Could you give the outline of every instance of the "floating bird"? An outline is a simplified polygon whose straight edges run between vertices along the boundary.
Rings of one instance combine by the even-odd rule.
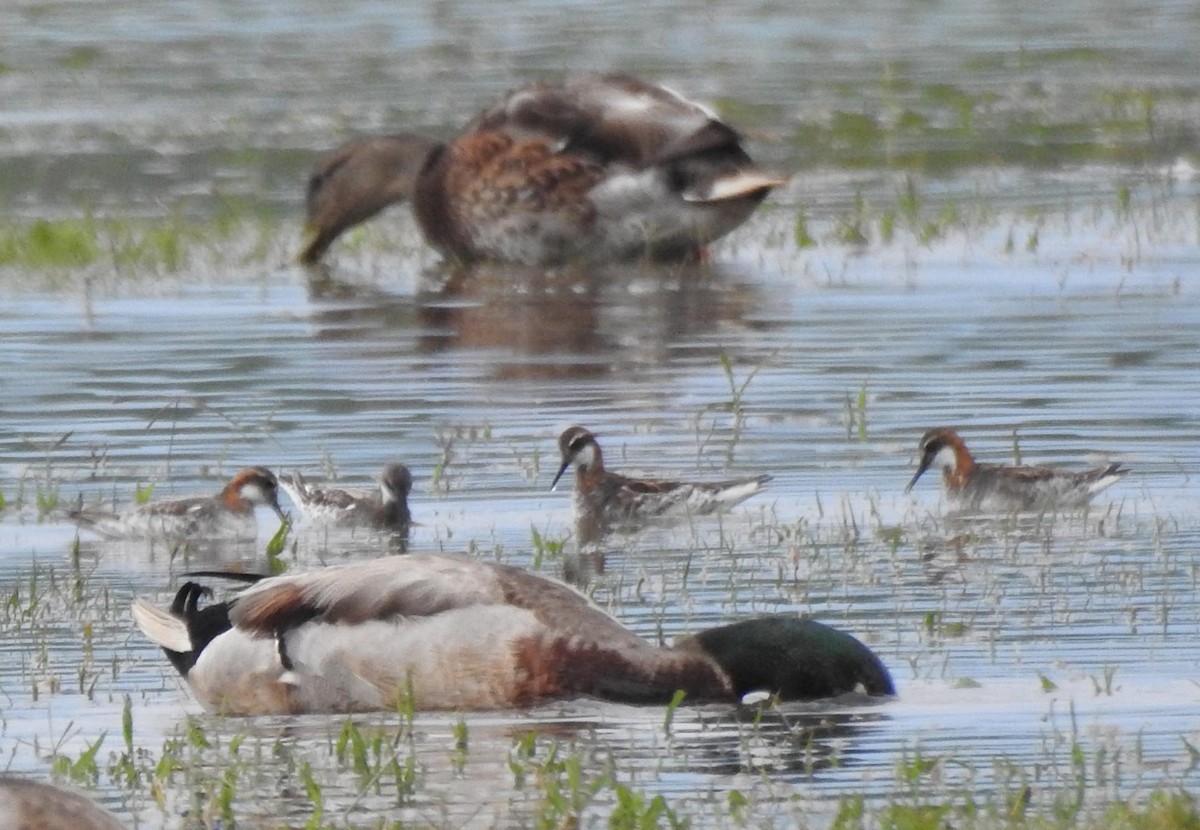
[[[728,509],[760,491],[772,477],[764,475],[715,482],[701,483],[634,478],[609,471],[605,468],[601,449],[594,435],[584,427],[574,426],[563,431],[558,440],[561,457],[561,465],[551,485],[552,490],[570,467],[575,467],[574,503],[577,517],[600,520],[604,524],[628,523],[660,516],[708,514]]]
[[[1096,494],[1116,483],[1129,470],[1116,463],[1080,472],[1074,472],[1050,467],[997,465],[977,463],[958,434],[952,429],[943,427],[928,430],[919,443],[921,458],[917,471],[904,490],[910,491],[924,472],[932,466],[941,466],[946,494],[960,509],[991,511],[1042,511],[1060,509],[1068,510],[1086,507]]]
[[[412,521],[407,499],[412,486],[412,476],[407,467],[398,463],[385,465],[379,477],[379,489],[370,491],[311,487],[298,471],[292,476],[283,475],[279,477],[279,484],[309,520],[339,525],[367,527],[380,530],[406,530]]]
[[[872,695],[894,695],[891,677],[876,655],[853,636],[796,615],[779,615],[745,620],[680,639],[672,648],[657,647],[629,631],[576,590],[558,581],[505,564],[447,555],[389,556],[302,574],[264,578],[226,602],[199,605],[210,589],[192,581],[180,586],[169,612],[140,599],[133,604],[133,617],[144,634],[162,647],[204,708],[229,715],[392,710],[407,702],[421,709],[499,709],[579,696],[633,703],[667,703],[682,689],[690,702],[735,701],[752,692],[766,692],[787,700],[824,698],[857,692]]]
[[[318,161],[307,188],[308,241],[299,259],[316,264],[339,234],[393,203],[409,200],[426,239],[448,257],[460,261],[487,259],[540,266],[639,259],[677,260],[697,255],[702,247],[742,224],[770,191],[787,180],[758,169],[741,146],[739,134],[705,108],[668,89],[622,74],[587,74],[556,83],[537,83],[515,90],[468,125],[459,136],[444,144],[417,136],[401,134],[351,140]]]
[[[108,811],[84,796],[63,788],[3,773],[0,777],[0,828],[7,830],[124,830],[124,826]]]
[[[121,512],[107,511],[95,508],[81,508],[71,512],[71,516],[79,526],[108,538],[159,538],[182,539],[247,540],[256,538],[258,530],[254,509],[257,504],[269,507],[283,522],[287,521],[278,503],[277,479],[269,469],[257,466],[245,469],[235,475],[216,496],[203,496],[151,502]]]

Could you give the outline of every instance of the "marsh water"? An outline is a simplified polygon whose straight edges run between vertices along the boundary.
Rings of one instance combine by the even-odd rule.
[[[1098,804],[1195,782],[1200,730],[1199,574],[1200,214],[1194,160],[1200,18],[1189,4],[1065,3],[706,4],[430,4],[12,3],[0,10],[0,195],[7,235],[0,252],[0,620],[0,766],[46,779],[53,768],[137,827],[302,827],[314,818],[336,827],[530,825],[569,815],[599,826],[618,803],[614,784],[666,802],[697,824],[826,825],[848,797],[876,805],[933,799]],[[363,487],[392,459],[414,470],[412,550],[457,552],[529,566],[576,583],[635,631],[655,641],[764,611],[801,611],[854,633],[877,650],[897,680],[899,698],[879,704],[660,709],[579,700],[511,713],[380,715],[351,721],[407,773],[386,781],[346,756],[346,718],[225,719],[203,713],[159,651],[135,632],[127,607],[135,595],[167,601],[181,573],[201,567],[259,567],[274,527],[264,514],[257,545],[187,548],[99,541],[68,521],[70,505],[211,492],[248,463]],[[449,275],[398,209],[339,244],[319,273],[291,265],[302,225],[302,182],[318,153],[357,132],[409,129],[445,135],[503,90],[538,76],[619,66],[709,101],[744,130],[756,159],[795,178],[700,265],[533,272],[495,266]],[[688,479],[771,472],[770,489],[729,514],[582,542],[572,528],[569,492],[550,492],[559,430],[576,422],[596,431],[611,467]],[[983,518],[952,516],[932,474],[905,496],[923,430],[954,424],[980,458],[1079,467],[1117,459],[1133,471],[1082,515]],[[300,528],[282,554],[293,570],[382,554],[382,539]],[[102,242],[70,262],[14,254],[36,220],[50,228],[90,227]],[[583,785],[566,801],[552,797],[572,762]],[[178,238],[150,254],[147,227]]]

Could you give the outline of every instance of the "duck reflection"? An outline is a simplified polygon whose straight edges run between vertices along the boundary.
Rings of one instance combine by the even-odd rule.
[[[602,782],[614,767],[658,790],[678,785],[681,796],[730,786],[730,775],[769,773],[775,782],[854,778],[862,767],[882,767],[892,760],[864,747],[865,739],[888,720],[881,711],[851,704],[774,708],[714,706],[676,709],[670,727],[663,725],[664,708],[611,705],[582,700],[505,716],[476,713],[407,717],[381,713],[331,720],[324,716],[229,718],[205,714],[191,716],[182,727],[216,738],[216,747],[236,738],[248,751],[273,762],[239,766],[239,797],[230,805],[238,824],[256,825],[265,816],[307,817],[312,814],[311,794],[295,770],[306,768],[330,802],[343,804],[349,821],[380,815],[415,824],[425,824],[435,804],[441,823],[462,827],[532,826],[544,807],[537,796],[569,773],[586,782]],[[188,758],[185,799],[190,796],[195,814],[210,812],[229,766],[210,750]],[[580,759],[573,773],[567,760]]]
[[[757,289],[718,267],[693,263],[665,266],[647,263],[613,266],[545,270],[511,265],[485,263],[424,273],[413,295],[393,294],[380,284],[356,284],[323,267],[308,269],[308,287],[318,339],[364,340],[382,328],[414,331],[418,353],[430,355],[466,350],[487,354],[487,373],[495,380],[595,378],[662,363],[677,342],[734,325],[739,327],[764,304]],[[699,344],[700,349],[711,348],[715,360],[720,346]]]

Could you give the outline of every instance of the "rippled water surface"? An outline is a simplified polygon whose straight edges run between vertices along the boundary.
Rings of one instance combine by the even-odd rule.
[[[305,826],[320,798],[332,826],[377,827],[382,816],[430,826],[533,824],[554,812],[546,787],[571,757],[598,794],[567,809],[599,825],[616,798],[605,777],[708,825],[740,818],[755,826],[828,825],[842,799],[1003,798],[1028,788],[1034,803],[1051,804],[1081,782],[1095,803],[1195,781],[1193,746],[1200,746],[1197,580],[1200,352],[1197,195],[1194,179],[1197,13],[1183,4],[883,4],[880,8],[742,3],[684,9],[666,5],[388,4],[12,3],[0,10],[0,198],[10,227],[87,218],[182,228],[183,255],[149,265],[107,252],[76,264],[35,264],[0,252],[0,698],[3,765],[40,777],[75,761],[76,781],[136,827]],[[354,718],[363,739],[408,772],[380,778],[348,757],[346,720],[320,717],[227,720],[203,714],[160,653],[134,631],[127,607],[136,594],[166,600],[180,573],[202,566],[260,567],[272,517],[262,514],[259,543],[185,550],[98,541],[66,519],[72,504],[209,492],[248,463],[366,487],[384,463],[399,458],[415,472],[410,550],[470,552],[573,580],[652,641],[760,612],[798,610],[853,632],[877,650],[898,681],[898,700],[866,707],[796,706],[759,713],[718,706],[665,711],[576,700],[528,711]],[[406,128],[446,135],[498,92],[537,75],[615,65],[707,98],[748,131],[755,156],[797,177],[700,267],[536,273],[492,266],[451,280],[419,245],[403,209],[335,247],[323,276],[288,265],[300,235],[302,182],[316,154],[354,132]],[[773,473],[769,489],[727,516],[613,536],[580,550],[566,492],[549,492],[559,431],[576,422],[597,432],[611,467],[687,478]],[[921,432],[941,423],[958,426],[979,458],[1077,466],[1118,459],[1133,470],[1085,515],[981,520],[949,516],[932,474],[904,496]],[[283,556],[293,569],[378,555],[378,538],[297,533]],[[81,762],[98,741],[96,776]]]

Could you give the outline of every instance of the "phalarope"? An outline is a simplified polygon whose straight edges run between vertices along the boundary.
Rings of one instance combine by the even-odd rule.
[[[310,520],[341,525],[354,525],[383,530],[403,530],[411,524],[411,516],[407,502],[412,485],[412,475],[404,464],[394,463],[385,466],[379,477],[379,489],[370,491],[353,489],[321,488],[310,486],[301,473],[297,472],[292,476],[280,475],[279,482],[281,487]]]
[[[268,506],[283,522],[287,520],[278,503],[277,479],[271,471],[263,467],[255,466],[243,470],[235,475],[216,496],[201,496],[170,500],[153,501],[121,512],[107,511],[96,508],[81,508],[72,512],[71,516],[79,526],[109,538],[237,539],[255,539],[258,531],[254,510],[256,505]]]
[[[558,440],[561,464],[551,486],[553,490],[569,468],[575,468],[574,496],[576,512],[580,517],[597,518],[606,523],[630,522],[657,516],[706,514],[728,509],[760,491],[772,477],[764,475],[714,482],[703,483],[635,478],[608,471],[605,467],[600,447],[594,435],[584,427],[574,426],[563,431]]]
[[[1080,472],[1037,466],[1009,466],[976,462],[961,438],[953,429],[942,427],[927,431],[919,443],[921,458],[916,472],[904,490],[908,493],[924,472],[932,466],[941,466],[946,494],[959,507],[966,510],[1021,511],[1085,508],[1096,494],[1116,483],[1129,470],[1116,463]]]

